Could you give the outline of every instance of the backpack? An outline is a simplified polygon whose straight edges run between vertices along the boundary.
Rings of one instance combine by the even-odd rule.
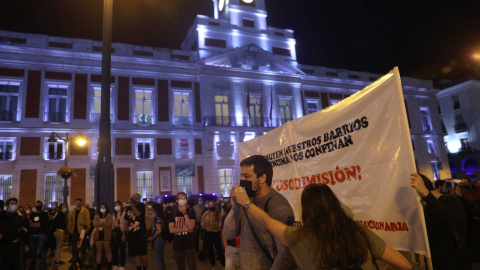
[[[465,259],[469,262],[474,263],[480,263],[480,210],[472,203],[467,199],[461,196],[457,198],[461,201],[461,202],[466,214],[467,224],[467,236],[465,245],[461,245],[458,233],[453,232],[458,244],[460,252]]]

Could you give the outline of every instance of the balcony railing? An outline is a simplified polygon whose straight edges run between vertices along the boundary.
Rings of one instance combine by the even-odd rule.
[[[51,160],[63,160],[64,158],[64,153],[62,152],[47,152],[45,153],[46,159]]]
[[[151,159],[151,157],[150,152],[146,152],[148,151],[144,152],[137,152],[137,158],[140,159]]]
[[[456,133],[458,133],[467,131],[467,127],[466,123],[459,123],[461,124],[456,124],[454,127]]]
[[[243,117],[217,116],[207,116],[203,118],[204,122],[204,126],[219,126],[242,127],[269,127],[269,128],[281,126],[283,122],[280,118],[256,117]]]
[[[192,117],[179,117],[175,116],[173,120],[174,127],[177,128],[191,128],[192,126]]]
[[[138,114],[140,115],[133,114],[134,124],[140,125],[147,126],[154,124],[154,115],[152,114]]]
[[[101,118],[101,114],[99,113],[92,113],[91,116],[91,123],[95,123],[97,124],[99,123]],[[110,114],[110,120],[112,124],[114,121],[114,115],[112,114]]]
[[[18,111],[0,110],[0,121],[9,122],[16,122],[17,120],[17,116],[19,113]]]
[[[13,153],[11,152],[7,152],[5,153],[0,153],[0,160],[12,160],[13,158]]]
[[[68,122],[69,118],[69,113],[63,112],[45,112],[45,120],[46,122],[55,123],[64,123]]]

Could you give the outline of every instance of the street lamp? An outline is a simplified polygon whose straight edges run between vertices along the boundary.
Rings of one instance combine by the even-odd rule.
[[[52,132],[47,142],[51,144],[55,143],[59,140],[64,141],[65,143],[65,166],[68,167],[69,145],[69,143],[73,140],[78,146],[82,147],[86,145],[87,143],[87,139],[82,133],[78,133],[78,134],[72,137],[69,137],[69,133],[66,133],[66,137],[64,138],[63,138],[58,134],[56,132]],[[64,179],[63,196],[63,203],[64,203],[68,206],[67,200],[68,194],[67,179],[70,178],[71,174],[62,174],[62,178]]]

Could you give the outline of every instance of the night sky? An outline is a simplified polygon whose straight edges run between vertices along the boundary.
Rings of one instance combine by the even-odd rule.
[[[408,76],[429,79],[444,66],[453,65],[472,65],[473,61],[470,57],[475,51],[480,53],[480,1],[472,0],[403,0],[399,1],[357,0],[342,1],[308,0],[266,0],[267,18],[269,26],[292,29],[297,42],[297,57],[299,63],[383,74],[395,66],[399,66],[402,76]],[[213,17],[213,2],[209,0],[114,0],[113,29],[113,42],[178,49],[197,13]],[[97,40],[101,40],[103,0],[0,0],[0,29],[4,30]]]

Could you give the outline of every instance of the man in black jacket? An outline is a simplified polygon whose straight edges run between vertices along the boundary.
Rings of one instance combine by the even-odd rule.
[[[31,262],[30,269],[35,269],[36,261],[37,247],[38,245],[40,249],[41,259],[41,266],[45,267],[46,263],[46,259],[47,237],[48,215],[43,209],[43,203],[40,201],[36,201],[36,212],[33,212],[30,217],[30,244]]]
[[[12,241],[18,237],[18,231],[15,225],[15,221],[12,216],[7,213],[4,209],[5,204],[3,200],[0,200],[0,269],[11,269],[14,263],[11,254],[12,248],[13,246]]]
[[[426,204],[424,211],[426,226],[431,253],[433,266],[434,270],[471,270],[471,264],[465,261],[461,255],[458,245],[465,243],[467,235],[467,223],[465,211],[459,199],[452,195],[443,195],[434,188],[432,183],[425,175],[415,173],[411,173],[410,186],[414,188]],[[458,243],[456,238],[454,237],[454,233],[458,235],[460,243]]]

